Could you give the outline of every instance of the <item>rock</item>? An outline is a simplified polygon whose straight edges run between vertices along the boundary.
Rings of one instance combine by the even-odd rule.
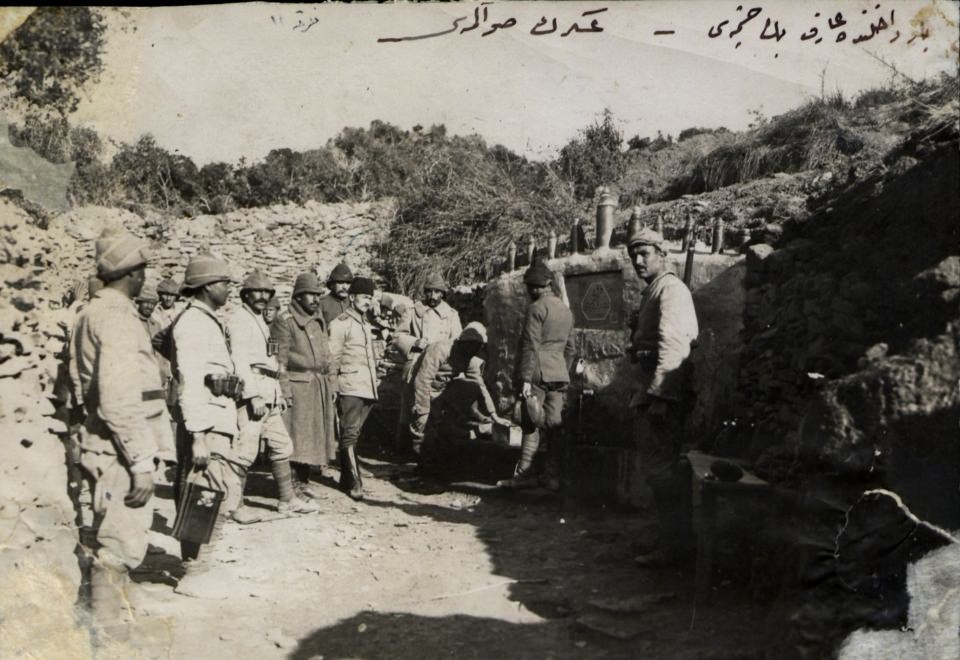
[[[929,269],[923,271],[914,277],[915,282],[937,291],[947,289],[960,287],[960,256],[952,255],[943,260],[935,266]]]

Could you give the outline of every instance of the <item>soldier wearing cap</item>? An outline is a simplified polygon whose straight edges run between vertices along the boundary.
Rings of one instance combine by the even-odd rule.
[[[543,263],[537,262],[528,268],[523,279],[532,302],[528,307],[521,335],[520,350],[517,360],[515,382],[519,385],[518,394],[525,404],[521,406],[521,426],[523,433],[520,458],[512,478],[497,483],[506,487],[523,487],[537,483],[533,462],[540,445],[542,430],[547,437],[547,464],[543,480],[545,486],[554,490],[559,489],[563,450],[562,413],[575,351],[572,332],[574,324],[572,313],[552,290],[553,274]],[[531,416],[531,411],[539,413]]]
[[[150,284],[145,284],[135,301],[140,318],[151,339],[160,329],[158,323],[152,316],[159,300],[155,287]]]
[[[423,300],[416,303],[407,309],[396,328],[395,344],[407,357],[401,373],[400,412],[395,440],[396,448],[400,451],[411,449],[419,454],[420,445],[419,438],[408,435],[413,397],[413,370],[418,358],[430,344],[442,341],[453,341],[459,336],[462,330],[459,314],[444,300],[448,287],[440,274],[434,273],[427,278],[423,288]]]
[[[268,327],[274,322],[281,308],[280,300],[274,295],[270,299],[264,307],[262,312],[262,316]]]
[[[158,283],[156,291],[159,299],[159,304],[153,313],[154,319],[161,329],[166,329],[185,306],[179,302],[180,287],[172,278],[165,278]]]
[[[329,328],[331,322],[341,314],[347,311],[350,307],[348,295],[349,287],[355,277],[346,263],[341,262],[334,267],[328,278],[327,284],[328,292],[319,299],[319,315],[324,319],[325,327]]]
[[[356,453],[356,447],[362,427],[372,407],[378,399],[375,349],[371,325],[366,316],[372,306],[375,289],[374,283],[370,278],[358,277],[350,285],[348,296],[352,307],[336,318],[330,325],[330,371],[334,378],[340,427],[339,442],[339,453],[341,469],[340,487],[354,499],[363,499],[362,477]]]
[[[76,374],[76,384],[86,413],[79,433],[80,461],[92,489],[93,532],[97,543],[91,578],[91,603],[96,626],[129,624],[130,614],[125,592],[129,569],[136,568],[145,558],[154,511],[148,505],[154,490],[155,459],[160,446],[170,443],[170,425],[163,399],[159,373],[150,341],[133,303],[143,287],[148,256],[146,243],[121,228],[107,228],[95,242],[97,273],[104,284],[80,313],[71,336],[71,372]]]
[[[499,420],[495,405],[483,379],[487,339],[486,329],[480,322],[472,322],[467,325],[456,340],[432,343],[421,355],[414,369],[414,398],[410,428],[411,436],[423,442],[420,464],[422,470],[427,471],[435,467],[439,457],[441,441],[459,438],[464,439]],[[441,373],[444,368],[451,376],[447,378]]]
[[[291,302],[286,312],[278,317],[271,327],[271,338],[277,342],[280,388],[288,406],[284,419],[293,443],[292,461],[294,473],[294,487],[300,496],[311,498],[322,496],[322,491],[309,481],[313,465],[321,470],[333,459],[336,445],[334,395],[330,385],[330,359],[327,326],[317,311],[322,288],[315,274],[308,272],[296,277]]]
[[[170,376],[169,361],[158,352],[156,340],[163,330],[153,314],[158,302],[158,297],[155,287],[148,283],[143,286],[140,294],[136,297],[135,301],[140,319],[151,340],[154,350],[154,355],[157,362],[164,391],[164,398],[169,404],[169,386]],[[158,457],[169,465],[176,463],[176,452],[173,440],[176,432],[175,422],[171,419],[171,433],[168,438],[169,442],[161,445]]]
[[[637,369],[637,388],[631,399],[635,422],[635,434],[642,472],[651,490],[660,525],[660,544],[658,549],[637,561],[651,565],[675,560],[677,551],[684,540],[683,511],[684,494],[689,492],[689,485],[685,489],[679,472],[683,407],[682,403],[686,388],[686,362],[698,333],[698,323],[690,291],[680,278],[671,271],[663,238],[657,231],[638,226],[628,238],[628,253],[636,273],[646,284],[635,319],[628,352]]]
[[[181,552],[186,571],[175,590],[179,593],[199,597],[224,598],[229,596],[229,590],[219,577],[211,572],[211,547],[219,540],[226,511],[234,509],[242,498],[244,467],[238,452],[237,398],[235,368],[228,346],[224,329],[215,313],[229,298],[231,278],[229,265],[209,254],[201,254],[191,258],[186,270],[183,288],[191,303],[177,318],[171,328],[173,348],[173,366],[178,386],[180,420],[177,438],[178,470],[176,487],[177,497],[187,483],[193,483],[225,493],[210,543],[202,546],[181,540]]]
[[[282,513],[306,513],[318,511],[317,506],[295,495],[291,473],[290,458],[293,452],[292,441],[283,421],[283,417],[287,404],[280,387],[277,341],[270,339],[270,330],[262,316],[268,300],[274,298],[275,290],[267,278],[257,270],[253,270],[241,284],[240,296],[243,304],[228,319],[226,327],[230,350],[237,374],[243,381],[242,405],[238,410],[238,453],[241,463],[248,471],[259,453],[261,439],[264,439],[278,491],[278,511]],[[234,518],[240,522],[253,522],[257,516],[243,516],[252,512],[243,508],[234,511]]]

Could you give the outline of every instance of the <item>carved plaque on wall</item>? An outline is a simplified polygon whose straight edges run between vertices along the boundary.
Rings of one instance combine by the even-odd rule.
[[[565,276],[564,280],[568,297],[575,322],[575,327],[590,329],[621,329],[623,325],[623,284],[622,271],[618,270]]]

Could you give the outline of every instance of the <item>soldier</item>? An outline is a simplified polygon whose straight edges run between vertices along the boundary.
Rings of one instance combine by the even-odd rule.
[[[274,294],[267,303],[263,309],[262,316],[268,327],[272,325],[278,314],[281,307],[279,299]]]
[[[495,405],[483,379],[484,359],[487,339],[486,330],[482,324],[473,321],[467,325],[456,340],[437,342],[428,346],[415,366],[413,383],[415,393],[411,417],[410,433],[412,437],[423,439],[423,451],[420,457],[421,472],[428,472],[435,468],[439,458],[441,440],[469,437],[494,421],[507,422],[497,415]],[[446,378],[440,371],[445,367],[451,378]]]
[[[322,470],[334,456],[336,443],[334,427],[335,423],[334,393],[330,386],[330,360],[327,329],[322,317],[318,315],[318,305],[322,288],[314,273],[303,273],[296,278],[291,302],[286,313],[278,317],[271,328],[271,336],[277,343],[281,392],[288,404],[284,419],[293,443],[294,486],[300,496],[311,498],[323,497],[323,492],[310,483],[311,466],[317,466]]]
[[[350,307],[348,296],[349,287],[354,278],[352,271],[346,263],[339,263],[331,272],[327,282],[328,293],[321,297],[319,303],[319,314],[323,318],[325,326],[329,329],[331,322],[341,314],[347,311]]]
[[[223,599],[230,596],[229,586],[211,571],[211,547],[219,540],[226,511],[242,498],[242,483],[245,470],[238,455],[237,393],[232,386],[235,370],[223,328],[214,313],[226,303],[230,293],[231,274],[227,264],[209,254],[200,254],[191,259],[186,270],[183,288],[191,302],[172,325],[173,366],[178,384],[180,422],[177,437],[178,469],[176,489],[177,499],[187,483],[193,483],[225,493],[210,543],[202,546],[188,541],[181,541],[181,555],[184,561],[185,574],[174,591],[189,596]]]
[[[525,487],[537,482],[533,467],[533,462],[540,444],[540,430],[545,431],[548,443],[547,468],[542,481],[551,490],[559,490],[563,451],[562,442],[562,413],[575,351],[573,340],[573,315],[552,290],[553,274],[545,265],[538,262],[529,267],[523,276],[531,302],[528,307],[522,331],[515,380],[519,385],[518,396],[525,401],[522,406],[521,425],[523,433],[520,460],[511,479],[500,481],[498,485],[508,487]],[[542,415],[533,414],[538,408],[542,410]]]
[[[139,316],[152,341],[153,336],[160,330],[158,322],[152,316],[159,299],[155,288],[149,284],[145,284],[140,293],[135,300],[136,305]]]
[[[147,505],[154,491],[155,458],[160,445],[170,443],[170,426],[163,400],[160,377],[150,341],[132,302],[144,284],[148,253],[145,242],[119,228],[105,229],[95,244],[98,276],[105,284],[79,314],[71,339],[71,368],[84,410],[84,421],[79,433],[80,461],[92,491],[93,529],[97,545],[91,576],[91,603],[94,624],[101,628],[111,623],[122,638],[124,624],[131,621],[125,592],[129,570],[141,564],[147,552],[153,512]]]
[[[226,327],[230,350],[237,374],[243,381],[242,405],[238,410],[238,455],[240,464],[248,471],[259,453],[261,438],[264,438],[278,492],[278,512],[283,513],[307,513],[319,511],[317,506],[296,496],[291,475],[290,457],[293,451],[293,444],[282,419],[287,405],[280,388],[276,341],[270,339],[270,331],[262,315],[268,300],[274,297],[275,291],[269,280],[255,269],[241,284],[240,296],[243,304],[228,319]],[[238,522],[255,522],[261,518],[242,507],[227,511]]]
[[[164,393],[164,399],[168,402],[170,376],[169,363],[157,350],[156,340],[163,330],[153,314],[158,303],[158,296],[152,284],[145,284],[135,301],[140,319],[149,337],[154,348],[154,356],[157,362]],[[176,453],[174,441],[176,427],[171,417],[171,433],[168,437],[169,441],[160,445],[158,456],[164,463],[170,466],[176,463]]]
[[[430,344],[440,341],[453,341],[459,336],[462,330],[459,314],[444,299],[448,288],[440,274],[432,274],[425,283],[422,302],[415,303],[404,315],[397,327],[395,343],[407,356],[401,373],[400,412],[395,442],[397,450],[403,452],[412,450],[415,454],[419,454],[422,439],[409,435],[410,411],[413,398],[413,370],[417,359]]]
[[[157,293],[159,300],[159,305],[153,313],[156,322],[161,329],[166,329],[183,308],[184,304],[179,304],[179,286],[172,278],[164,278],[157,286]]]
[[[662,565],[676,560],[676,553],[685,537],[684,495],[689,493],[689,485],[685,489],[679,471],[683,410],[682,401],[686,387],[685,364],[698,333],[698,323],[690,291],[680,278],[670,270],[663,236],[648,228],[639,228],[628,237],[628,252],[637,275],[646,282],[628,350],[631,358],[638,366],[638,387],[631,399],[635,423],[635,434],[642,471],[651,490],[660,526],[660,544],[654,551],[637,559],[639,564]]]
[[[330,372],[334,374],[340,427],[339,452],[341,469],[340,486],[352,499],[363,499],[362,478],[356,452],[356,447],[362,427],[372,407],[378,399],[376,365],[372,327],[367,319],[367,314],[373,305],[374,283],[369,278],[357,277],[351,283],[348,293],[351,308],[332,321],[330,329]]]

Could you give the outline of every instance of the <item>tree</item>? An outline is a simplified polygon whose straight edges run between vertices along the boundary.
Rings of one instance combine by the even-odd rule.
[[[102,69],[101,57],[104,41],[105,23],[98,10],[87,7],[41,7],[33,12],[24,23],[0,44],[0,77],[4,90],[3,106],[9,108],[17,106],[26,112],[48,117],[52,115],[65,116],[78,108],[80,89],[88,82],[97,78]]]
[[[575,197],[580,200],[592,198],[597,187],[614,182],[621,177],[625,169],[624,155],[621,150],[623,142],[622,132],[617,128],[611,110],[605,109],[601,119],[597,120],[581,131],[579,136],[571,141],[561,149],[560,156],[556,164],[561,176],[573,184]]]

